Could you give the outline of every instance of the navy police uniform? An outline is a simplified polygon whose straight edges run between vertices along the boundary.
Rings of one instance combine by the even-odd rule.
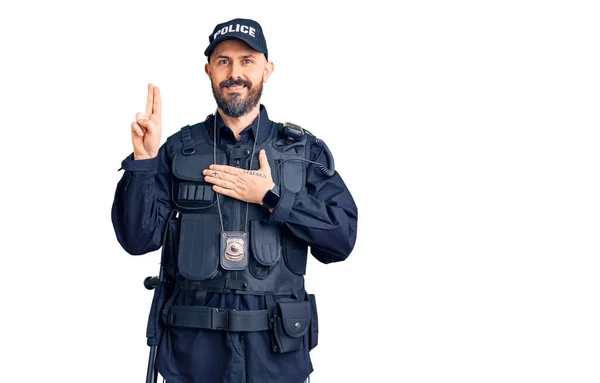
[[[259,117],[241,132],[239,141],[218,114],[209,116],[206,121],[185,128],[169,137],[155,158],[135,161],[132,154],[122,162],[123,175],[117,186],[112,209],[112,220],[118,241],[129,254],[138,255],[162,248],[162,263],[167,278],[156,289],[148,324],[148,345],[157,345],[156,368],[169,383],[241,383],[301,383],[313,370],[309,353],[318,343],[318,318],[315,296],[304,291],[304,278],[308,248],[313,256],[322,263],[342,261],[348,257],[355,245],[357,225],[357,206],[338,172],[326,174],[322,165],[328,163],[326,145],[308,133],[300,140],[291,140],[283,136],[282,125],[270,120],[262,104]],[[217,162],[246,169],[259,167],[258,154],[260,148],[266,149],[274,183],[279,187],[279,200],[271,213],[257,205],[222,196],[217,199],[211,184],[204,182],[201,173],[217,157]],[[236,265],[237,258],[223,259],[222,228],[226,231],[248,232],[243,268]],[[249,160],[256,144],[254,159]]]

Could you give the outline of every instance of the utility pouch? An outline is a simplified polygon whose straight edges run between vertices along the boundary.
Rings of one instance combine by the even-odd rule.
[[[171,189],[172,200],[177,207],[181,209],[204,211],[216,205],[217,201],[216,193],[212,190],[212,184],[204,181],[203,169],[208,169],[209,165],[214,162],[212,152],[203,154],[195,151],[190,154],[186,154],[176,153],[172,160],[172,172],[174,177],[172,178]]]
[[[249,271],[256,279],[264,279],[268,277],[272,270],[276,267],[280,260],[282,253],[281,249],[279,229],[277,226],[268,224],[262,220],[258,219],[249,220],[250,228],[250,244],[252,253],[252,257],[249,261]]]
[[[310,303],[312,316],[310,325],[309,338],[309,350],[311,350],[318,345],[318,316],[315,295],[313,294],[308,294],[308,300]]]
[[[192,280],[202,280],[213,278],[218,273],[219,257],[218,251],[219,245],[219,216],[212,214],[182,214],[179,243],[178,262],[179,272],[186,278]]]
[[[273,328],[274,334],[273,351],[283,353],[297,351],[302,348],[302,341],[304,337],[308,332],[312,316],[311,313],[311,306],[309,301],[297,301],[287,302],[278,301],[273,314]]]

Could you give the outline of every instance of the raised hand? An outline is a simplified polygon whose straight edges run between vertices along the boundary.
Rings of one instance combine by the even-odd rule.
[[[160,147],[161,131],[161,110],[162,106],[159,88],[150,83],[148,86],[148,93],[145,113],[136,113],[136,120],[131,125],[131,132],[134,151],[134,159],[137,160],[153,158],[157,156]]]

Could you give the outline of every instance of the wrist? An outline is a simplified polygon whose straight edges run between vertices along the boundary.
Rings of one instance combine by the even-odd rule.
[[[145,160],[155,158],[149,155],[139,155],[134,153],[133,159],[136,160]]]
[[[280,197],[280,191],[279,186],[274,184],[274,186],[265,193],[261,202],[261,207],[266,210],[269,210],[271,213],[279,201]]]

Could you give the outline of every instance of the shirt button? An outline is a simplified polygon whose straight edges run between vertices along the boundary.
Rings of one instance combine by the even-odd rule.
[[[250,150],[248,149],[247,149],[243,152],[247,155],[249,155],[250,154]]]

